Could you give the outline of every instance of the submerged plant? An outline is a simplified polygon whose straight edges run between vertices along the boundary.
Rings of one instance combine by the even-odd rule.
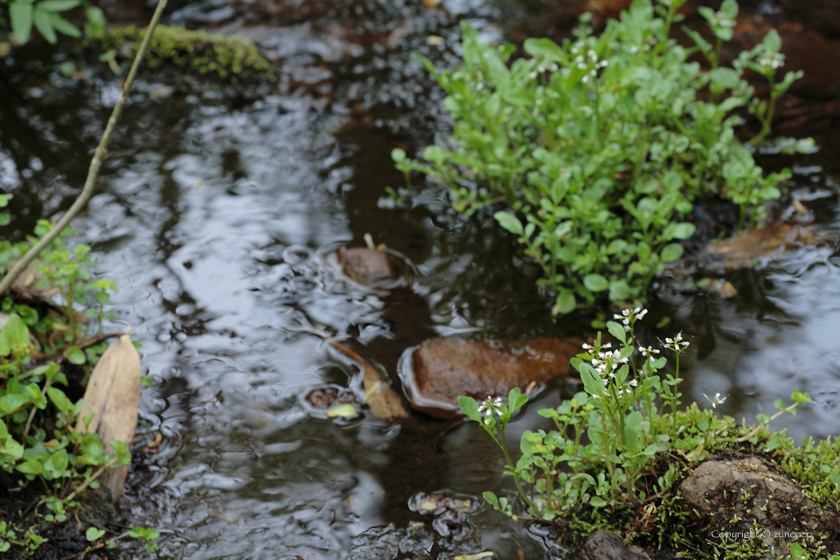
[[[695,402],[682,410],[678,358],[691,344],[680,335],[665,340],[664,347],[675,354],[674,373],[662,374],[668,359],[657,356],[658,349],[639,345],[634,336],[635,324],[647,312],[637,308],[615,316],[606,326],[620,346],[602,341],[601,334],[571,361],[580,376],[584,390],[554,409],[540,409],[539,414],[553,422],[555,430],[524,431],[520,444],[521,456],[515,460],[505,446],[505,433],[513,414],[528,402],[518,389],[511,390],[507,403],[489,397],[481,406],[471,397],[458,398],[462,413],[479,424],[502,450],[506,461],[505,473],[512,477],[523,505],[520,511],[515,502],[486,491],[483,497],[498,511],[515,518],[522,516],[572,527],[585,535],[604,526],[629,531],[657,520],[662,532],[672,508],[672,488],[684,469],[716,451],[744,449],[762,453],[784,450],[786,470],[815,490],[808,495],[820,503],[840,497],[840,469],[835,465],[840,449],[828,442],[828,460],[814,467],[814,442],[797,451],[784,433],[769,433],[768,424],[783,414],[795,414],[798,406],[811,400],[806,394],[794,391],[789,405],[780,400],[776,401],[777,413],[772,417],[761,413],[756,426],[738,425],[733,418],[719,415],[715,407],[726,399],[718,394],[710,400],[711,408],[701,409]]]
[[[760,44],[736,58],[730,68],[721,64],[721,45],[730,39],[739,5],[733,0],[725,0],[718,12],[702,7],[716,44],[687,29],[697,46],[684,49],[671,36],[672,25],[682,19],[676,12],[687,0],[638,0],[596,38],[583,18],[575,40],[558,45],[548,39],[528,39],[523,46],[527,57],[513,57],[517,49],[509,43],[496,47],[483,43],[467,21],[462,22],[464,65],[451,70],[436,69],[428,59],[418,57],[447,93],[444,105],[455,121],[452,135],[442,144],[426,147],[420,160],[409,159],[401,148],[391,155],[407,178],[415,170],[448,187],[454,209],[469,214],[490,206],[499,225],[514,234],[545,274],[539,284],[550,288],[555,298],[555,314],[592,304],[601,293],[614,302],[645,300],[647,285],[664,264],[679,259],[696,228],[688,219],[696,199],[713,196],[731,200],[741,207],[741,227],[754,225],[765,216],[764,202],[780,197],[778,186],[791,172],[767,173],[754,162],[752,152],[738,138],[734,129],[743,121],[739,110],[748,110],[763,126],[752,145],[768,135],[776,101],[802,73],[793,71],[776,81],[784,58],[778,33],[772,29]],[[771,100],[761,101],[744,77],[748,68],[768,79]],[[693,56],[697,51],[705,57],[709,69],[703,69]],[[803,140],[796,146],[805,150],[813,144]]]

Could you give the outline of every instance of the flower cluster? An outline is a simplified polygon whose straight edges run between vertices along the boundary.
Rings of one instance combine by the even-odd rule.
[[[670,349],[676,352],[680,352],[687,348],[691,343],[688,341],[684,341],[680,332],[673,338],[666,338],[664,344],[665,347]]]
[[[716,408],[717,404],[722,404],[726,401],[726,397],[722,397],[721,398],[720,393],[716,393],[714,397],[715,398],[710,398],[706,395],[705,394],[703,395],[706,399],[710,401],[712,408]]]
[[[544,64],[539,64],[536,70],[537,71],[533,71],[529,74],[529,78],[536,79],[538,75],[545,73],[547,71],[555,72],[559,68],[557,64],[552,62],[552,63],[546,65]]]
[[[763,55],[759,58],[759,64],[764,67],[773,69],[774,70],[779,68],[784,65],[784,56],[780,53],[775,52],[771,52]]]
[[[636,320],[641,320],[648,313],[647,309],[637,308],[631,309],[624,309],[621,314],[614,314],[614,319],[622,321],[625,331],[629,332],[632,328]]]
[[[574,61],[578,69],[586,71],[581,81],[586,84],[592,78],[596,78],[599,68],[605,68],[608,64],[608,60],[599,60],[597,53],[590,48],[584,55],[585,44],[581,41],[579,41],[572,46],[571,51],[572,55],[577,55]]]
[[[710,25],[725,28],[733,28],[737,25],[735,19],[731,18],[727,15],[721,11],[717,11],[711,19],[710,21]]]
[[[639,350],[642,355],[645,359],[649,359],[653,363],[656,359],[652,354],[659,354],[660,350],[653,348],[649,346],[648,347],[644,347],[640,345]]]
[[[495,400],[492,396],[488,396],[479,407],[478,411],[485,414],[485,419],[484,421],[485,425],[490,425],[497,415],[501,414],[501,408],[502,402],[501,398],[496,397]]]

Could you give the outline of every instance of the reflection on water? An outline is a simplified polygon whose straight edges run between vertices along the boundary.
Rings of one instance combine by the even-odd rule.
[[[449,425],[417,415],[398,427],[368,416],[348,422],[311,417],[300,401],[310,390],[330,384],[349,385],[360,396],[360,382],[310,329],[320,328],[341,339],[356,339],[393,374],[401,351],[431,336],[480,331],[496,337],[580,334],[586,322],[553,322],[533,283],[539,272],[532,267],[513,267],[517,246],[485,221],[467,221],[446,214],[446,202],[433,190],[421,194],[411,208],[395,208],[383,200],[384,187],[403,184],[386,157],[393,147],[431,141],[437,131],[438,94],[408,55],[414,48],[445,62],[455,60],[456,13],[493,22],[516,13],[532,25],[528,4],[444,2],[452,14],[407,3],[305,3],[307,10],[282,3],[244,4],[210,1],[191,4],[171,17],[181,23],[230,26],[267,43],[283,78],[273,95],[237,110],[202,94],[151,95],[161,84],[145,86],[126,112],[126,125],[115,140],[97,195],[77,227],[100,256],[97,271],[121,284],[113,301],[119,323],[132,323],[142,346],[143,367],[159,386],[143,395],[144,431],[162,430],[166,440],[159,453],[138,460],[127,497],[138,523],[165,529],[171,555],[188,558],[444,558],[491,549],[501,558],[560,556],[541,529],[512,524],[484,508],[429,516],[408,507],[414,495],[438,492],[475,501],[483,490],[505,491],[499,456],[479,430],[465,425],[444,433]],[[728,276],[740,295],[728,300],[664,285],[652,315],[675,314],[671,325],[645,334],[664,337],[679,329],[694,337],[685,395],[698,399],[717,392],[730,395],[725,412],[753,416],[797,388],[810,392],[817,403],[778,422],[797,437],[837,434],[836,393],[840,386],[840,286],[836,251],[826,247],[794,251],[770,265]],[[0,183],[16,196],[12,234],[19,235],[38,217],[65,209],[81,180],[115,86],[72,82],[45,66],[26,79],[18,77],[0,95],[16,109],[0,111]],[[361,245],[365,232],[408,257],[418,270],[411,288],[391,291],[362,290],[341,280],[326,266],[323,254],[344,244]],[[804,159],[803,165],[822,166],[821,182],[839,170],[826,154],[837,153],[840,136],[817,138],[824,151]],[[533,409],[509,431],[512,446],[523,430],[544,425]],[[555,405],[573,386],[544,393],[539,405]],[[827,222],[834,223],[835,196],[817,202]],[[430,33],[444,37],[446,46],[434,51],[424,40]],[[296,41],[282,41],[286,28],[294,28]]]

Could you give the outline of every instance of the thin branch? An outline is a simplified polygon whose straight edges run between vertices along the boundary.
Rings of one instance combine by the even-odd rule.
[[[148,45],[168,0],[159,0],[158,4],[133,63],[127,78],[124,83],[122,92],[112,112],[103,135],[91,161],[87,177],[81,193],[70,208],[58,222],[53,229],[34,245],[27,252],[7,273],[0,284],[0,294],[7,292],[14,282],[35,258],[68,226],[71,221],[84,207],[93,194],[97,177],[107,152],[107,146],[113,134],[141,62],[144,57]]]

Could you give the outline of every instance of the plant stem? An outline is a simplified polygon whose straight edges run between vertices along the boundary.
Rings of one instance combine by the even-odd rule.
[[[95,480],[104,473],[104,471],[118,461],[118,457],[115,457],[103,465],[94,473],[85,480],[82,485],[69,495],[63,502],[67,503],[71,502],[78,494],[82,492]]]
[[[800,403],[794,403],[782,410],[781,410],[764,422],[760,424],[747,434],[736,440],[734,440],[738,443],[742,443],[747,441],[758,433],[762,429],[768,425],[774,420],[786,413],[790,412],[796,408]]]
[[[8,292],[14,282],[37,256],[53,242],[72,220],[84,207],[93,194],[97,177],[107,152],[107,146],[116,127],[141,62],[152,36],[168,0],[159,0],[155,11],[133,63],[127,78],[124,83],[122,92],[116,104],[108,121],[103,135],[91,161],[87,177],[81,193],[70,208],[50,231],[27,251],[25,255],[12,266],[0,283],[0,294]]]
[[[504,428],[500,424],[499,429],[501,437],[497,439],[497,443],[502,450],[506,461],[511,470],[514,471],[515,467],[507,448]],[[527,495],[523,489],[519,481],[519,476],[513,475],[514,482],[520,495],[531,509],[536,513],[539,518],[542,518],[542,514],[531,499]]]

